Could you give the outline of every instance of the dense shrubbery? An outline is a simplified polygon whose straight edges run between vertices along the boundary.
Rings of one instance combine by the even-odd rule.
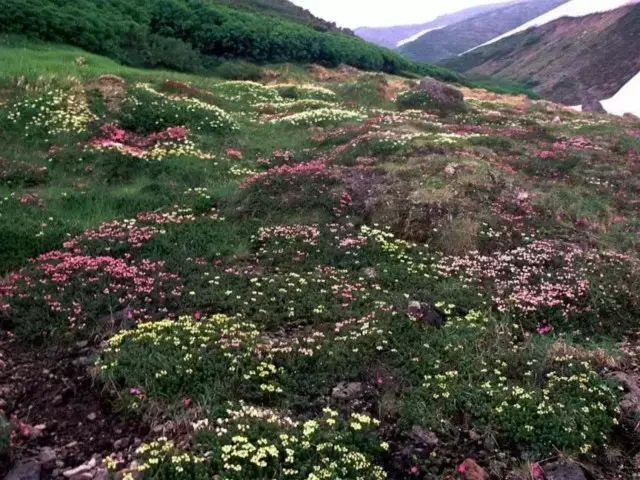
[[[260,62],[317,62],[332,66],[346,63],[365,69],[395,72],[410,70],[418,73],[419,67],[396,54],[346,34],[330,32],[320,32],[305,24],[236,8],[190,0],[169,0],[129,2],[122,0],[81,0],[70,2],[59,0],[28,0],[17,2],[4,0],[0,12],[0,24],[4,32],[23,33],[48,40],[70,43],[95,52],[106,54],[135,65],[168,67],[183,70],[192,70],[205,66],[204,56],[245,59]]]

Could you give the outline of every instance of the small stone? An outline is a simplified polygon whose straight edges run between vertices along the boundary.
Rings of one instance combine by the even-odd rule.
[[[97,414],[94,412],[90,413],[89,413],[86,418],[90,421],[94,422],[97,418]]]
[[[430,326],[439,328],[443,327],[446,322],[445,314],[432,304],[415,301],[410,301],[408,305],[407,314],[416,321],[422,322]]]
[[[332,393],[332,398],[339,400],[352,400],[357,398],[361,396],[364,391],[364,387],[362,383],[358,382],[340,382],[337,386],[333,388]]]
[[[72,364],[77,367],[85,367],[93,365],[94,363],[93,359],[90,357],[84,356],[82,356],[77,358],[72,361]]]
[[[57,456],[56,451],[49,447],[44,447],[40,452],[39,457],[39,461],[41,465],[44,470],[53,470],[56,465]]]
[[[467,458],[462,464],[460,468],[462,475],[465,480],[488,480],[489,476],[485,470],[480,466],[473,459]]]
[[[551,123],[554,124],[561,124],[562,122],[560,116],[555,116],[552,121]]]
[[[88,346],[88,341],[80,341],[75,344],[75,345],[77,349],[82,349]]]
[[[410,438],[417,443],[429,447],[435,447],[439,444],[439,440],[435,433],[429,430],[419,426],[414,426],[411,431]]]
[[[128,438],[124,438],[114,441],[113,445],[115,450],[121,450],[129,446],[130,442]]]
[[[64,472],[63,471],[63,476],[70,479],[75,477],[81,474],[89,472],[92,470],[92,467],[86,464],[84,464],[72,469],[68,470]]]
[[[78,474],[71,477],[70,480],[93,480],[94,476],[95,475],[91,472],[85,472]]]
[[[469,431],[469,438],[473,441],[479,441],[482,437],[477,431],[473,430]]]
[[[582,469],[578,464],[571,462],[557,462],[543,466],[543,469],[546,480],[586,480],[586,477]]]

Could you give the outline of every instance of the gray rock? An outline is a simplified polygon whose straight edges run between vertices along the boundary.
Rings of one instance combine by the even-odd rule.
[[[70,479],[77,477],[82,474],[92,472],[90,471],[94,468],[88,464],[84,464],[74,468],[63,472],[63,476]]]
[[[130,442],[129,438],[124,437],[118,440],[114,441],[113,445],[115,450],[121,450],[129,446]]]
[[[607,113],[599,100],[595,99],[589,99],[582,104],[582,112],[599,113],[603,114]]]
[[[444,114],[461,113],[467,110],[464,100],[464,96],[461,91],[445,83],[430,77],[424,77],[415,90],[427,93],[432,107],[440,113]]]
[[[362,383],[356,382],[346,383],[348,382],[340,382],[337,386],[333,388],[332,393],[332,398],[339,400],[351,400],[359,398],[364,392],[364,387]]]
[[[578,464],[571,462],[556,462],[544,466],[543,469],[546,480],[587,480],[582,468]]]
[[[440,328],[446,323],[446,315],[432,304],[416,301],[410,301],[408,307],[407,314],[412,318],[419,322],[425,323],[427,325]]]
[[[439,440],[435,433],[429,430],[419,426],[414,426],[411,431],[409,435],[412,440],[417,443],[424,446],[431,447],[435,447],[439,444]]]
[[[640,117],[632,113],[628,112],[625,112],[623,116],[624,119],[634,121],[640,121]]]
[[[43,469],[48,471],[53,470],[56,466],[57,454],[52,448],[48,447],[44,447],[40,452],[39,457],[39,461]]]
[[[23,463],[19,464],[12,470],[8,474],[5,478],[5,480],[40,480],[41,476],[41,467],[39,463],[35,461],[30,461]]]

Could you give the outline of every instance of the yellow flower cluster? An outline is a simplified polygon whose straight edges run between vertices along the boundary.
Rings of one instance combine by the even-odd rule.
[[[354,110],[350,110],[335,108],[320,108],[320,109],[305,111],[283,117],[279,117],[271,120],[270,123],[275,124],[283,124],[297,126],[309,126],[327,124],[332,124],[350,121],[363,121],[367,116]]]
[[[88,123],[95,118],[91,112],[85,95],[79,88],[70,91],[58,90],[50,90],[35,98],[28,98],[14,104],[8,113],[7,118],[13,122],[24,125],[25,136],[30,136],[39,130],[44,132],[48,135],[55,135],[67,133],[81,133],[85,131]]]

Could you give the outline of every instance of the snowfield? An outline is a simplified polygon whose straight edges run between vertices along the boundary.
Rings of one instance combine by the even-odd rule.
[[[494,43],[502,39],[531,28],[543,25],[563,17],[579,17],[601,12],[613,10],[630,4],[639,3],[640,0],[572,0],[567,3],[540,16],[518,27],[491,40],[460,54],[463,55],[480,47]]]
[[[424,35],[432,31],[439,30],[449,26],[448,23],[447,25],[443,25],[438,27],[425,29],[411,36],[399,41],[396,45],[396,47],[400,47],[401,46],[412,42],[418,39]]]
[[[601,102],[607,112],[618,115],[622,115],[625,113],[631,113],[640,117],[640,72],[639,72],[612,97]]]

